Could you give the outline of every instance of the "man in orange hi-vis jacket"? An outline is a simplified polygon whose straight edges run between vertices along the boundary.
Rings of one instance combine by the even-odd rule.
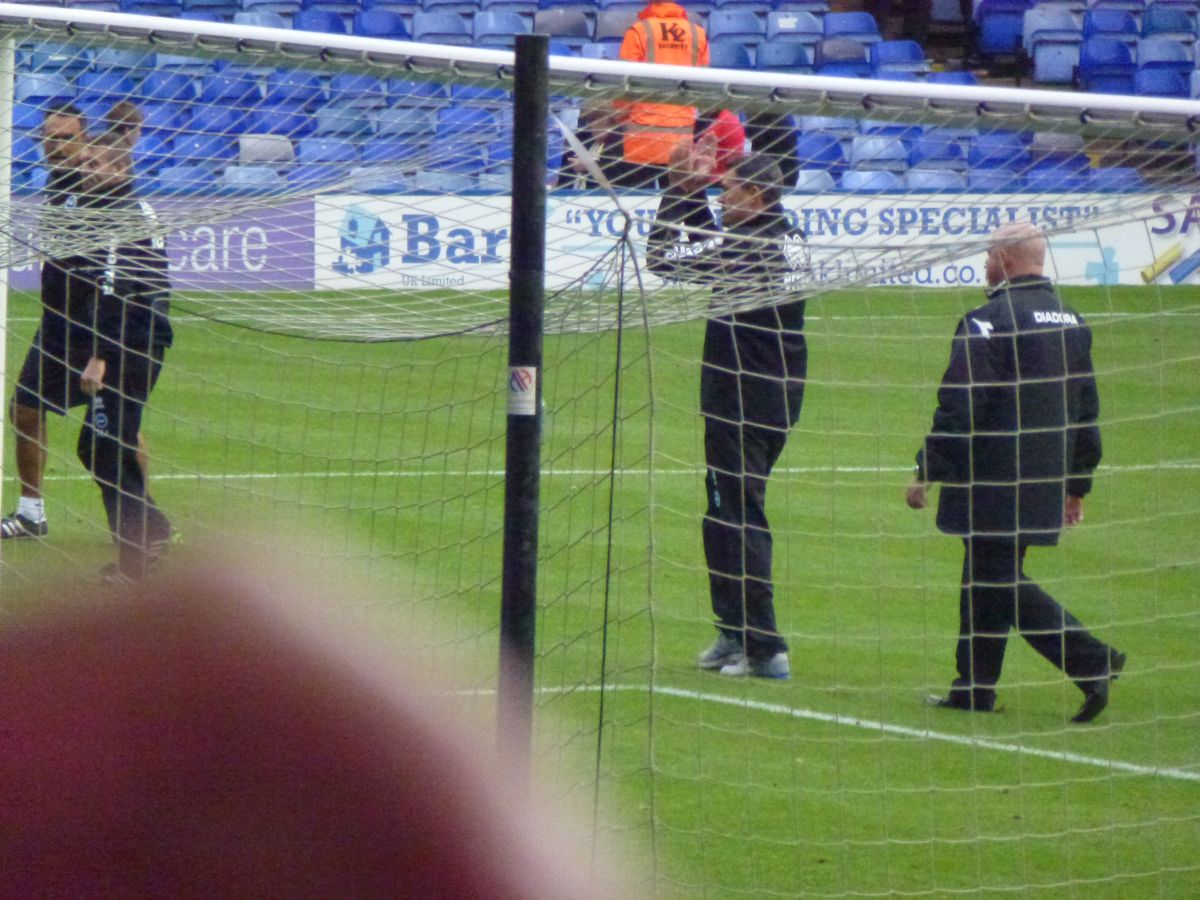
[[[686,11],[678,3],[650,1],[624,35],[619,57],[625,61],[688,66],[708,66],[710,57],[708,39],[703,28],[688,21]],[[650,186],[656,177],[664,171],[672,150],[679,142],[692,136],[696,115],[695,107],[653,103],[636,102],[623,105],[625,114],[624,157],[627,162],[645,167],[643,183]]]

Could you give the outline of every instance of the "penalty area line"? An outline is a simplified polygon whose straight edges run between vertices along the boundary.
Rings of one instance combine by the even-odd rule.
[[[606,689],[621,692],[649,690],[655,694],[699,702],[712,703],[770,714],[881,733],[901,737],[936,741],[953,745],[1071,763],[1143,776],[1164,778],[1179,781],[1200,782],[1200,773],[1177,768],[1145,765],[1069,752],[1044,749],[1010,742],[898,725],[857,717],[823,712],[780,704],[666,686],[613,685]],[[600,691],[599,686],[587,690]]]

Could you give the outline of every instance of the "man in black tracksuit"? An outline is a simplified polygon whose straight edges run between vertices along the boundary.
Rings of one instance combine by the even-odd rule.
[[[44,537],[48,531],[41,489],[46,459],[46,412],[64,415],[67,409],[87,402],[79,387],[78,374],[87,359],[91,339],[83,320],[92,300],[90,285],[77,275],[82,262],[78,255],[46,260],[41,269],[41,320],[20,371],[10,406],[10,417],[15,428],[15,453],[21,494],[16,511],[0,519],[0,540]],[[69,103],[49,108],[42,124],[43,152],[50,170],[44,192],[47,207],[55,212],[76,207],[80,183],[79,163],[85,150],[84,119],[79,109]]]
[[[648,267],[666,278],[712,286],[711,311],[704,342],[701,381],[701,410],[705,423],[707,510],[702,529],[713,610],[717,618],[718,640],[698,658],[701,668],[721,670],[721,674],[789,678],[787,646],[776,625],[771,576],[772,540],[764,508],[767,479],[801,410],[807,361],[802,294],[810,269],[803,234],[789,226],[780,202],[782,183],[778,167],[766,155],[746,158],[724,175],[721,199],[723,231],[717,231],[704,194],[714,160],[684,146],[676,153],[669,185],[662,198],[648,241]]]
[[[997,230],[987,260],[988,302],[959,321],[930,433],[917,457],[916,477],[906,496],[911,508],[925,507],[927,482],[942,482],[937,521],[940,531],[963,537],[965,551],[960,598],[960,633],[956,658],[958,674],[947,696],[930,698],[932,705],[979,711],[992,711],[1009,629],[1015,627],[1034,649],[1074,679],[1086,697],[1074,722],[1090,721],[1107,706],[1110,680],[1122,670],[1126,658],[1087,632],[1080,622],[1023,573],[1027,547],[1056,545],[1062,528],[1082,521],[1082,501],[1092,488],[1092,474],[1100,461],[1099,403],[1091,359],[1091,332],[1080,315],[1062,302],[1043,272],[1046,240],[1039,230],[1026,223]]]
[[[162,237],[144,237],[121,243],[119,239],[101,242],[98,250],[87,256],[86,277],[94,292],[89,323],[93,345],[80,379],[82,390],[92,397],[78,443],[78,455],[100,488],[110,528],[119,550],[117,577],[135,579],[144,573],[149,548],[164,545],[172,533],[169,521],[147,494],[145,477],[137,458],[137,441],[144,405],[160,373],[165,349],[171,345],[168,262]],[[93,228],[146,235],[155,232],[153,209],[132,195],[132,169],[128,141],[119,133],[111,132],[94,139],[84,161],[82,206]]]

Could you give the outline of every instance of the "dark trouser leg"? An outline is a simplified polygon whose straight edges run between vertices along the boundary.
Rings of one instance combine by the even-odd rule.
[[[1024,546],[1020,552],[1021,571],[1017,597],[1017,609],[1014,625],[1025,640],[1041,655],[1072,678],[1087,681],[1108,674],[1110,648],[1086,630],[1082,623],[1035,583],[1026,578],[1023,571]]]
[[[100,489],[110,530],[117,542],[120,571],[129,577],[138,578],[145,573],[146,551],[150,541],[170,536],[169,521],[147,496],[143,472],[137,461],[137,436],[140,429],[144,397],[148,396],[157,374],[159,363],[148,365],[130,364],[122,379],[122,390],[107,388],[92,398],[76,448],[79,458],[89,470]]]
[[[929,27],[932,14],[932,0],[907,0],[902,4],[903,14],[903,26],[901,34],[902,38],[915,41],[923,46],[927,43],[929,34]]]
[[[965,551],[960,594],[960,630],[956,653],[958,675],[951,692],[952,697],[965,705],[968,700],[977,709],[992,709],[995,701],[995,687],[1002,667],[1009,629],[1013,625],[1020,565],[1016,538],[972,538],[964,539]]]
[[[966,59],[972,59],[976,54],[976,24],[974,18],[974,5],[973,0],[959,0],[960,14],[962,19],[964,46],[964,54]]]
[[[957,650],[958,678],[953,692],[964,694],[969,688],[976,708],[990,708],[994,702],[994,688],[1000,674],[1009,627],[1014,627],[1038,653],[1073,678],[1086,681],[1108,673],[1110,648],[1089,633],[1075,617],[1035,583],[1027,579],[1022,568],[1027,547],[1014,538],[967,538],[960,603],[960,636]]]
[[[772,539],[765,513],[766,480],[786,441],[786,432],[750,426],[738,426],[706,418],[705,433],[707,511],[702,527],[713,609],[722,631],[745,642],[747,655],[763,659],[788,649],[776,626],[771,576],[772,558]]]

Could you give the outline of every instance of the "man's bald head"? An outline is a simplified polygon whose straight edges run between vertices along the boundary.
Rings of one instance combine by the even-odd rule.
[[[1028,222],[1007,224],[993,232],[987,258],[987,277],[989,285],[994,285],[1023,276],[1039,276],[1043,274],[1047,245],[1046,238],[1040,229]]]

